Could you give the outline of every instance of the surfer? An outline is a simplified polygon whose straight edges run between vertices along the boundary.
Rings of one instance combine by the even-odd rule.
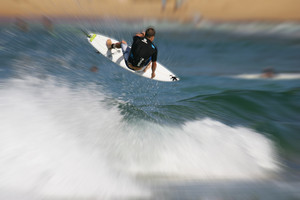
[[[262,78],[273,78],[275,75],[275,73],[272,67],[269,67],[264,69],[262,74],[261,75]]]
[[[106,40],[106,45],[108,49],[117,48],[122,48],[123,55],[126,63],[127,67],[135,71],[141,71],[146,72],[150,67],[151,62],[152,64],[152,71],[151,78],[155,77],[156,64],[157,58],[157,49],[153,42],[156,33],[154,28],[150,27],[146,31],[141,33],[138,33],[133,37],[133,41],[131,49],[127,44],[126,41],[122,40],[121,42],[116,43],[112,43],[111,39]]]

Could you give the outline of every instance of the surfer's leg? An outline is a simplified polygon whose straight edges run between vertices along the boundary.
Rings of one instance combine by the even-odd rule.
[[[115,43],[115,47],[117,48],[121,48],[122,47],[122,43],[123,44],[127,45],[127,42],[123,40],[117,43]]]
[[[121,42],[116,43],[112,43],[111,39],[109,39],[106,41],[106,45],[108,49],[119,48],[121,48],[121,44],[127,44],[126,41],[122,40]]]
[[[126,42],[124,43],[123,44],[123,40],[122,43],[120,45],[122,49],[123,55],[125,60],[127,61],[130,54],[130,52],[131,48],[128,46]]]

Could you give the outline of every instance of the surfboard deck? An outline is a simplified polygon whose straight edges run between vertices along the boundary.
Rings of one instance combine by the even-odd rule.
[[[112,39],[110,40],[114,43],[118,42],[116,39],[99,34],[91,33],[88,34],[86,34],[88,42],[100,53],[104,56],[109,59],[113,62],[117,64],[124,69],[129,71],[135,74],[151,79],[152,70],[151,67],[145,72],[141,71],[134,71],[126,66],[122,51],[123,50],[115,48],[110,50],[107,48],[106,43],[107,39]],[[152,80],[168,82],[178,81],[179,79],[177,76],[161,64],[157,62],[157,65],[155,73],[157,75]]]

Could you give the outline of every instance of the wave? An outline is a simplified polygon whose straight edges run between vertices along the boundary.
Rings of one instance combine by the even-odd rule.
[[[198,29],[203,30],[207,30],[221,32],[235,33],[243,35],[247,35],[276,36],[294,38],[296,39],[299,38],[300,26],[300,24],[296,22],[261,22],[257,21],[249,22],[217,22],[206,20],[201,20],[196,26]]]
[[[102,22],[101,24],[102,28],[107,29],[112,26],[111,24],[113,23],[114,29],[120,29],[129,31],[142,29],[150,24],[154,25],[158,30],[163,32],[166,31],[186,32],[190,32],[194,30],[212,31],[217,32],[230,33],[234,33],[240,35],[266,36],[273,36],[286,37],[290,38],[299,39],[300,28],[300,24],[297,22],[287,21],[289,22],[272,22],[264,21],[226,22],[220,22],[202,19],[203,20],[196,20],[190,23],[183,23],[166,21],[146,20],[139,22],[133,24],[122,21],[116,20],[112,22]],[[87,22],[84,24],[91,27],[91,28],[95,27]]]
[[[253,180],[269,178],[280,170],[277,154],[273,142],[265,136],[247,128],[239,127],[231,127],[211,119],[193,120],[180,125],[166,125],[138,119],[127,121],[118,107],[105,101],[107,96],[99,87],[92,84],[81,86],[71,87],[68,82],[51,77],[43,79],[28,76],[21,79],[10,79],[0,84],[0,147],[0,188],[8,193],[11,191],[46,197],[81,197],[118,198],[143,197],[151,195],[150,191],[139,183],[139,179],[176,179],[217,180],[221,179],[238,180]],[[118,99],[119,104],[127,104]]]
[[[156,177],[158,176],[176,178],[184,178],[201,180],[222,179],[238,180],[243,179],[255,179],[268,177],[268,171],[277,171],[278,169],[275,152],[272,144],[268,139],[261,135],[245,128],[239,127],[230,127],[216,121],[209,119],[187,122],[180,128],[173,128],[161,126],[148,125],[148,127],[143,126],[142,139],[129,145],[133,152],[137,152],[139,160],[143,158],[142,162],[132,162],[128,163],[130,172],[144,176],[150,175]],[[141,130],[137,131],[131,131],[134,135],[132,139],[137,137],[137,134],[141,134]]]
[[[222,90],[219,91],[214,88],[208,88],[210,92],[207,92],[205,87],[201,86],[192,88],[194,90],[199,90],[202,94],[182,99],[175,104],[177,105],[166,105],[161,107],[165,114],[171,117],[178,116],[175,122],[177,123],[190,121],[194,119],[209,117],[229,125],[234,126],[242,125],[251,128],[268,137],[270,136],[276,143],[282,153],[293,154],[299,151],[299,145],[292,138],[296,137],[299,129],[298,117],[299,109],[297,98],[299,94],[299,88],[286,88],[282,87],[279,90],[277,85],[267,85],[258,90],[257,84],[261,84],[257,82],[250,85],[257,89],[242,88],[244,89]],[[262,82],[263,85],[268,82]],[[291,87],[290,83],[286,83]]]
[[[264,74],[242,74],[233,76],[229,76],[233,78],[244,79],[257,79],[274,80],[289,80],[300,79],[300,73],[278,73],[280,74],[276,74],[270,77],[265,77],[261,76]]]
[[[89,93],[84,89],[79,91],[71,90],[64,81],[49,79],[47,81],[32,77],[24,77],[24,79],[14,79],[2,85],[0,91],[1,95],[0,104],[1,108],[0,121],[0,143],[1,147],[0,156],[0,171],[1,177],[0,188],[17,193],[25,193],[32,196],[65,197],[86,197],[119,198],[143,196],[148,195],[147,191],[136,184],[127,176],[111,170],[109,165],[105,162],[105,156],[102,151],[97,150],[100,138],[98,134],[103,137],[110,133],[110,129],[117,126],[120,119],[117,109],[109,109],[99,103],[105,95]]]

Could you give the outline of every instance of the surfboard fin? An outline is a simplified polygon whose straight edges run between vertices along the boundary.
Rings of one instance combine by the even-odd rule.
[[[178,78],[176,76],[170,75],[171,80],[174,81],[178,81]]]

